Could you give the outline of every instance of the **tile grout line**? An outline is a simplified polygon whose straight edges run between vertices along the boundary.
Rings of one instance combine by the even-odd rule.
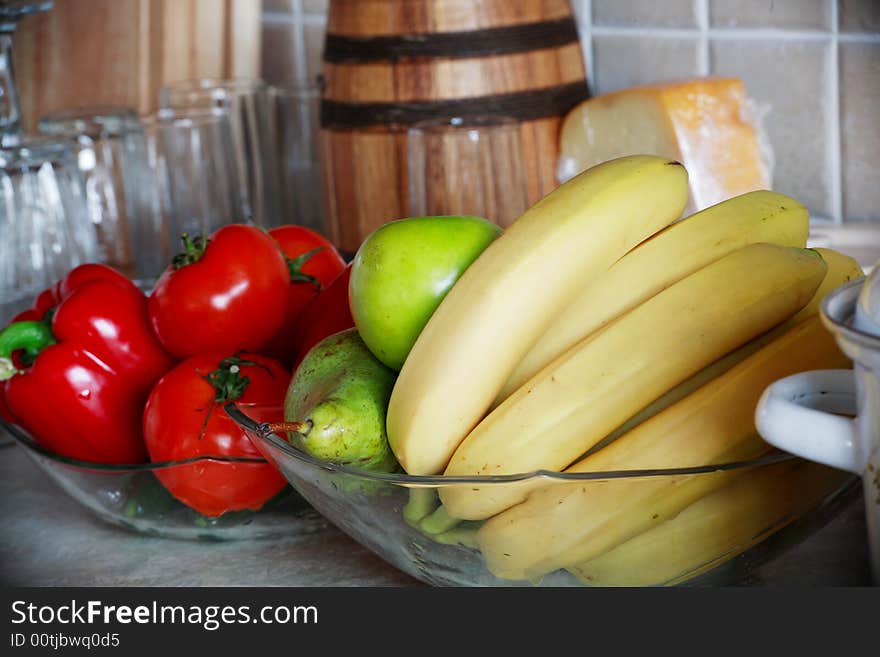
[[[880,43],[880,33],[844,33],[842,34],[837,31],[836,36],[838,42],[853,43]]]
[[[591,95],[595,95],[597,90],[595,75],[595,50],[593,40],[592,9],[592,0],[580,0],[581,13],[580,22],[580,26],[583,54],[586,60],[587,78],[588,88]]]
[[[707,27],[705,33],[709,38],[716,39],[772,40],[789,41],[821,41],[831,39],[831,31],[811,30],[759,29],[725,28]],[[670,38],[699,38],[703,32],[700,28],[676,28],[662,27],[612,26],[592,25],[590,31],[592,36],[620,36]],[[880,33],[846,33],[837,35],[838,41],[849,42],[880,43]]]
[[[828,149],[831,186],[831,214],[836,224],[843,224],[842,172],[840,102],[839,45],[839,12],[837,0],[828,0],[830,4],[831,36],[831,48],[830,53],[828,91],[830,95],[829,104],[830,117],[829,124],[830,131]]]
[[[709,28],[709,11],[708,0],[694,0],[694,10],[700,34],[697,53],[697,74],[703,76],[708,76],[710,72],[709,38],[708,34]]]

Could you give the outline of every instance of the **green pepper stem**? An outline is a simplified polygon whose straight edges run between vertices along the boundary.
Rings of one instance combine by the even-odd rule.
[[[46,347],[56,342],[48,324],[42,321],[19,321],[9,325],[0,332],[0,360],[4,361],[0,367],[0,380],[7,380],[19,372],[12,365],[12,354],[18,351],[23,351],[26,359],[30,362]]]

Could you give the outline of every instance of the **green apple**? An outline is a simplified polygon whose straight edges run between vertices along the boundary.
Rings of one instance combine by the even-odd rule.
[[[354,259],[349,287],[351,312],[356,326],[364,342],[378,359],[392,369],[399,371],[420,333],[444,297],[466,269],[502,232],[500,227],[483,218],[472,216],[435,216],[408,218],[388,223],[373,232],[362,244]]]

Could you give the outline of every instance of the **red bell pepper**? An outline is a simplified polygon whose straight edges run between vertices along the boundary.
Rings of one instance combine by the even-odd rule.
[[[6,380],[2,392],[13,419],[31,434],[35,440],[57,454],[85,461],[116,464],[140,463],[147,459],[141,427],[144,405],[154,383],[175,364],[173,359],[160,345],[149,324],[146,295],[125,277],[107,266],[91,264],[73,269],[66,278],[40,295],[31,309],[22,313],[0,333],[0,380]]]

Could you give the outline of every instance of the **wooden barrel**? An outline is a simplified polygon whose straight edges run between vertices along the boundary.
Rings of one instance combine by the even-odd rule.
[[[407,192],[406,127],[423,121],[456,118],[484,119],[486,115],[513,117],[520,123],[522,152],[525,163],[528,200],[532,204],[555,187],[559,127],[566,112],[589,96],[575,18],[567,0],[331,0],[323,55],[321,125],[322,176],[329,235],[344,250],[354,252],[366,236],[383,223],[407,216]]]

